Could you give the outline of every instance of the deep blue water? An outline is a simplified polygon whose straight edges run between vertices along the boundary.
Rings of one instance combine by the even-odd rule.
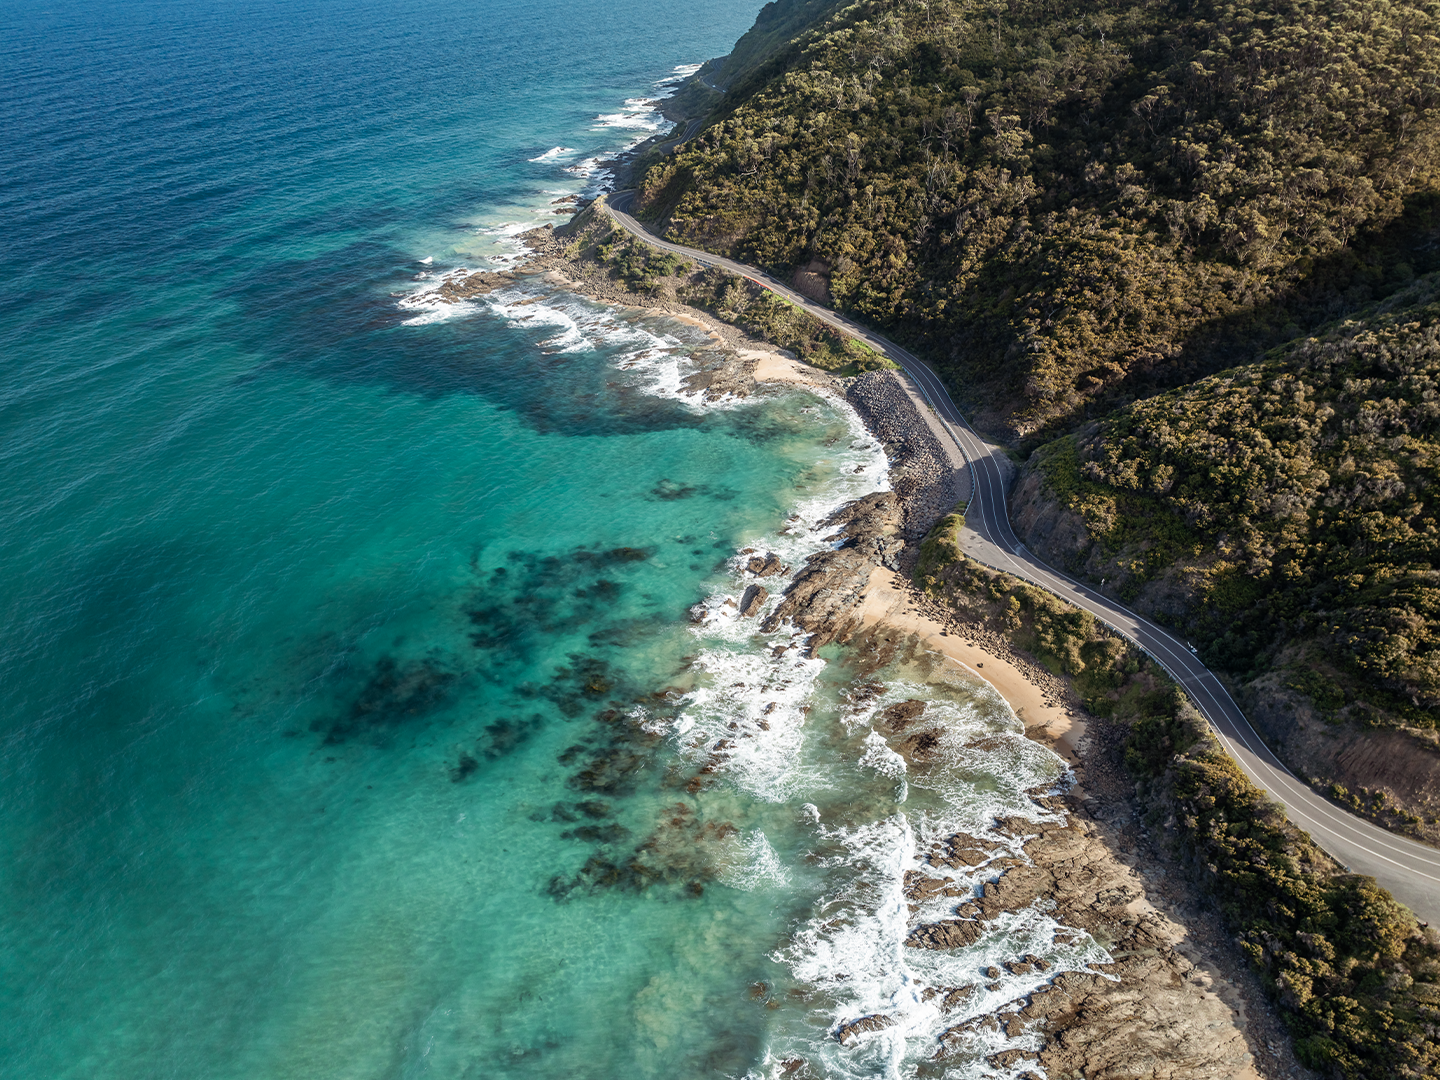
[[[506,262],[519,228],[555,218],[551,200],[600,183],[593,162],[660,125],[642,102],[679,69],[726,51],[755,15],[757,2],[257,3],[245,3],[7,4],[0,10],[0,270],[0,566],[0,1075],[7,1077],[655,1077],[771,1075],[802,1054],[816,1076],[908,1075],[941,1022],[918,993],[1005,953],[995,942],[924,972],[906,954],[898,883],[919,838],[957,820],[973,828],[1059,769],[985,688],[914,669],[890,671],[882,698],[856,703],[841,662],[784,660],[723,602],[744,586],[734,556],[747,545],[780,551],[795,566],[826,541],[813,527],[830,507],[885,483],[883,455],[842,403],[786,391],[711,407],[675,390],[703,335],[681,323],[604,309],[531,280],[485,301],[446,310],[407,300],[450,267]],[[882,704],[918,694],[953,717],[956,769],[907,779],[866,719]],[[839,1047],[834,1024],[879,1009],[910,1019],[856,1047]],[[1011,934],[1040,952],[1040,915]],[[956,1075],[986,1075],[982,1046]]]

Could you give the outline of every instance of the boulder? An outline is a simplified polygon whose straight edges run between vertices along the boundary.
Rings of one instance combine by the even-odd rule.
[[[756,615],[770,595],[767,589],[760,585],[752,584],[743,593],[740,603],[740,612],[742,616],[749,617]]]

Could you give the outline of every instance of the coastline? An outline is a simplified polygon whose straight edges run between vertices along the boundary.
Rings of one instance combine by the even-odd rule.
[[[1012,893],[1009,903],[981,909],[979,923],[1041,899],[1056,901],[1056,919],[1109,943],[1116,961],[1088,975],[1070,973],[1003,1007],[989,1022],[1014,1033],[1026,1028],[1042,1036],[1038,1051],[1007,1050],[988,1058],[993,1067],[1016,1067],[1030,1061],[1055,1075],[1127,1067],[1138,1055],[1173,1074],[1239,1079],[1306,1075],[1258,980],[1237,956],[1216,914],[1195,904],[1188,888],[1155,868],[1160,856],[1128,810],[1133,785],[1123,771],[1115,732],[1085,713],[1067,682],[1015,652],[1004,638],[979,626],[966,626],[909,583],[922,538],[964,493],[945,488],[957,474],[902,376],[888,370],[842,380],[715,316],[679,301],[673,291],[631,292],[549,226],[522,237],[533,254],[518,270],[606,305],[630,307],[681,321],[705,332],[716,347],[689,385],[708,398],[752,394],[765,384],[802,384],[846,398],[887,452],[892,491],[861,498],[831,515],[841,547],[811,557],[760,627],[768,631],[788,619],[811,634],[809,652],[834,640],[885,660],[902,651],[926,651],[992,688],[1019,720],[1026,737],[1057,752],[1070,770],[1072,785],[1060,796],[1031,793],[1038,810],[1060,810],[1065,820],[1022,845],[1033,872],[1003,871],[983,892]],[[947,885],[944,858],[930,855],[906,876],[904,891],[913,914]],[[905,946],[950,949],[974,930],[954,919],[912,926]],[[854,1019],[834,1033],[843,1043],[889,1026],[887,1017]],[[974,1018],[944,1033],[941,1045],[977,1036]],[[745,574],[752,583],[736,603],[767,596],[759,574]],[[893,731],[891,740],[904,757],[907,745]]]
[[[1086,731],[1079,705],[1063,703],[1061,683],[1020,658],[991,635],[962,634],[929,600],[909,587],[899,569],[876,565],[867,578],[859,614],[862,629],[887,628],[918,639],[931,651],[944,656],[968,674],[989,684],[1020,719],[1028,736],[1057,751],[1071,766],[1077,762],[1076,744]],[[744,384],[803,384],[850,399],[843,381],[802,361],[791,352],[757,338],[711,314],[675,300],[632,293],[609,280],[598,281],[590,266],[557,252],[552,229],[539,229],[521,236],[533,252],[518,273],[542,276],[549,284],[575,292],[595,302],[639,309],[678,320],[705,332],[718,348],[733,357],[739,369],[703,388],[711,395],[750,390]],[[851,400],[867,429],[890,450],[892,474],[921,458],[920,467],[934,476],[946,468],[939,444],[925,445],[923,416],[877,422],[877,410]],[[913,506],[919,487],[897,483],[902,512],[912,519],[909,539],[918,540],[950,508],[931,490],[923,506]],[[889,381],[903,391],[903,375],[886,373],[871,381]]]
[[[983,680],[1003,698],[1024,727],[1026,736],[1055,750],[1072,766],[1079,764],[1077,746],[1087,727],[1080,708],[1057,701],[1054,688],[1044,686],[1019,658],[1001,649],[981,643],[941,619],[895,572],[879,566],[871,574],[864,593],[861,616],[864,628],[886,628],[916,637],[924,648],[943,656],[972,677]]]

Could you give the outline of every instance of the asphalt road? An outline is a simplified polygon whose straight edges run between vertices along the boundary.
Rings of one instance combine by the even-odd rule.
[[[687,141],[696,134],[703,122],[704,117],[690,119],[686,124],[684,131],[680,134],[655,145],[652,150],[657,152],[664,153],[677,146]]]
[[[1261,740],[1221,682],[1199,660],[1186,645],[1163,628],[1139,616],[1092,589],[1055,571],[1026,550],[1010,526],[1006,499],[1013,468],[1000,450],[984,442],[968,425],[935,372],[917,357],[867,328],[820,305],[757,269],[656,237],[628,213],[634,192],[614,193],[603,202],[616,223],[644,242],[704,265],[717,266],[763,285],[828,324],[860,339],[902,366],[919,388],[970,468],[972,492],[961,547],[976,560],[1037,584],[1096,616],[1137,644],[1183,686],[1227,750],[1253,782],[1285,807],[1289,817],[1340,863],[1355,872],[1372,876],[1424,921],[1440,923],[1440,851],[1389,832],[1328,802],[1295,777]]]

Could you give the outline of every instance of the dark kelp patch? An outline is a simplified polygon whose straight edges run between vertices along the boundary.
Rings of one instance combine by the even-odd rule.
[[[615,575],[623,577],[623,568],[649,560],[656,552],[655,546],[604,548],[584,546],[564,555],[543,555],[513,550],[506,555],[507,565],[493,568],[461,609],[470,624],[470,641],[477,648],[524,658],[532,648],[554,634],[609,617],[627,585]]]
[[[369,677],[347,711],[337,718],[315,721],[310,729],[325,732],[324,745],[336,745],[362,736],[383,737],[399,727],[424,719],[448,701],[457,675],[438,660],[431,658],[401,662],[392,656],[383,656],[375,661]]]
[[[609,849],[629,835],[621,826],[585,826],[562,833],[563,837],[590,841],[601,845],[574,875],[554,875],[545,889],[558,903],[611,888],[637,893],[663,886],[678,898],[698,897],[733,853],[734,841],[740,830],[728,821],[704,821],[693,805],[681,802],[666,809],[650,834],[627,855]]]
[[[544,717],[536,712],[528,718],[518,719],[503,717],[487,724],[471,748],[459,752],[457,761],[450,771],[451,782],[459,783],[467,780],[479,770],[482,763],[492,762],[511,753],[530,740],[545,725]]]

